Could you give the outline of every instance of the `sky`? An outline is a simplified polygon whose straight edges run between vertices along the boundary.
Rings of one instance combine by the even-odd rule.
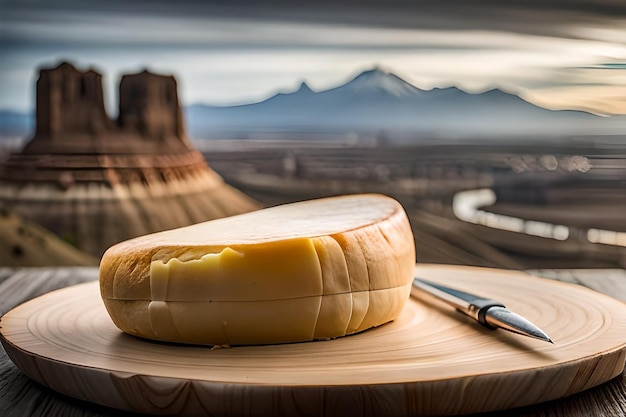
[[[279,91],[293,91],[305,80],[316,91],[336,86],[377,65],[424,89],[455,86],[472,93],[497,88],[516,94],[534,103],[551,109],[580,109],[603,115],[626,114],[626,1],[620,0],[360,0],[257,1],[75,0],[0,0],[0,109],[33,110],[35,99],[35,84],[39,68],[53,67],[65,59],[84,70],[92,67],[104,75],[106,105],[112,115],[116,113],[117,85],[122,74],[145,70],[177,76],[182,104],[198,103],[228,105],[259,101]]]

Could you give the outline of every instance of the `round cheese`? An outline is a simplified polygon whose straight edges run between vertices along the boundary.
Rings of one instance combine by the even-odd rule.
[[[141,337],[165,341],[199,344],[222,345],[266,344],[330,339],[362,331],[391,321],[399,314],[409,296],[415,263],[415,252],[413,235],[404,208],[393,198],[377,194],[334,197],[288,204],[144,236],[117,244],[106,251],[100,264],[100,289],[105,306],[114,323],[124,332]]]

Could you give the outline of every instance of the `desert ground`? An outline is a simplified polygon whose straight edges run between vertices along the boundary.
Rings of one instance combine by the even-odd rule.
[[[407,145],[358,141],[295,139],[289,137],[279,140],[207,140],[194,142],[212,168],[230,184],[267,206],[320,197],[353,193],[383,193],[398,199],[405,207],[413,229],[419,262],[470,265],[515,269],[572,268],[626,268],[626,142],[621,138],[611,137],[503,142],[473,141],[430,141]],[[0,236],[5,244],[3,266],[24,260],[22,246],[31,241],[23,237],[26,222],[10,212],[2,216]],[[37,259],[29,260],[32,264],[75,264],[77,253],[57,236],[47,233],[45,249],[36,249]],[[486,190],[494,195],[491,201],[473,201],[473,218],[464,218],[457,206],[469,203],[460,196]],[[79,264],[96,264],[97,260],[86,256]],[[513,227],[500,225],[500,219],[513,219]],[[36,248],[40,248],[42,239],[39,232],[27,236],[38,236]],[[542,232],[542,228],[557,232],[556,237]]]
[[[351,193],[383,193],[398,199],[405,207],[414,231],[418,262],[474,265],[516,269],[565,268],[626,268],[626,244],[618,232],[626,232],[626,146],[620,138],[603,137],[506,142],[430,142],[413,145],[402,145],[299,141],[295,140],[267,141],[209,141],[197,143],[211,167],[229,183],[268,206],[312,198]],[[496,201],[481,207],[480,211],[488,217],[512,217],[524,226],[522,232],[494,226],[489,223],[460,220],[453,206],[461,191],[487,189],[494,193]],[[532,232],[541,224],[555,230],[568,230],[556,238]],[[594,231],[612,233],[610,241],[594,239]]]

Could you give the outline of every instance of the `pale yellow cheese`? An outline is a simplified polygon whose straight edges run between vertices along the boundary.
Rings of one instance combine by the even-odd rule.
[[[187,343],[228,345],[282,343],[334,338],[362,331],[391,321],[398,315],[409,295],[415,261],[415,250],[412,232],[404,210],[397,201],[383,195],[369,194],[336,197],[289,204],[145,236],[115,245],[104,254],[100,268],[101,296],[113,321],[122,331],[146,338]]]

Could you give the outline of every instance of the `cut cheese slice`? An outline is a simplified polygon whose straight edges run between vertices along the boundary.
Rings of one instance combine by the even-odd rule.
[[[334,338],[362,331],[391,321],[398,315],[409,296],[415,261],[415,251],[412,231],[403,208],[396,200],[376,193],[329,198],[293,203],[140,237],[112,246],[103,256],[100,267],[100,285],[102,298],[112,320],[122,331],[145,338],[184,343],[220,345],[270,344]]]

